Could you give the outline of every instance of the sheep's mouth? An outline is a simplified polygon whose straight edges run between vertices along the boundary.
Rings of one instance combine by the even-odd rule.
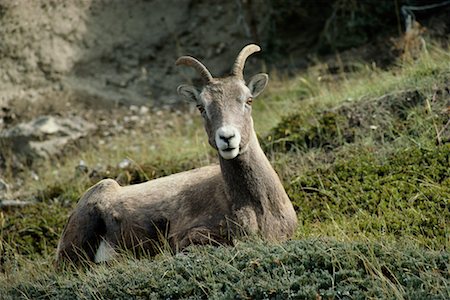
[[[227,160],[232,159],[239,155],[239,151],[240,152],[238,147],[234,148],[229,147],[227,148],[218,150],[221,157]]]

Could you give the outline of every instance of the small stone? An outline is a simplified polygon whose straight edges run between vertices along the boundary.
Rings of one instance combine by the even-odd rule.
[[[139,111],[139,107],[134,105],[131,105],[129,108],[130,111],[133,112],[138,112]]]
[[[139,114],[147,114],[149,112],[149,108],[146,106],[141,106],[139,112]]]
[[[31,174],[30,173],[32,179],[36,181],[40,180],[39,179],[39,177],[36,172],[32,171]]]
[[[89,169],[84,160],[80,160],[78,165],[75,168],[77,173],[82,174],[87,174],[89,171]]]
[[[31,204],[33,203],[29,201],[11,200],[0,200],[0,208],[10,208],[8,209],[15,208],[20,208]]]
[[[61,128],[60,125],[57,124],[54,118],[43,118],[34,123],[34,127],[35,129],[39,129],[43,134],[45,134],[49,135],[57,133],[60,129]]]
[[[122,160],[120,163],[119,161],[118,168],[122,169],[126,169],[130,167],[132,163],[132,161],[128,159],[126,159]]]

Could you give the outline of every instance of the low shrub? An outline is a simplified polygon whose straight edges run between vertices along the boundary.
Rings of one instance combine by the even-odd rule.
[[[355,231],[386,233],[403,236],[410,235],[428,240],[435,245],[445,245],[448,234],[448,222],[450,218],[450,212],[448,208],[448,196],[450,192],[450,171],[448,167],[450,159],[450,145],[440,146],[430,145],[430,147],[413,147],[397,150],[392,153],[378,153],[369,148],[360,147],[344,158],[338,158],[330,167],[321,167],[309,170],[298,176],[288,188],[288,193],[298,210],[301,218],[304,222],[329,222],[344,217],[352,223]]]
[[[280,245],[268,245],[262,242],[240,243],[235,248],[225,247],[193,247],[187,252],[174,256],[161,256],[151,260],[128,260],[122,263],[106,267],[99,266],[86,273],[72,273],[62,277],[56,274],[42,275],[34,281],[19,283],[0,292],[2,299],[25,297],[31,299],[43,298],[62,299],[127,299],[131,298],[176,299],[359,299],[376,298],[445,299],[449,296],[448,283],[448,252],[429,251],[407,244],[384,245],[358,242],[345,243],[327,239],[309,239],[301,241],[293,241]]]

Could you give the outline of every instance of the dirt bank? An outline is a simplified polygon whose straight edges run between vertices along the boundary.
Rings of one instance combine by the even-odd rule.
[[[222,75],[228,71],[237,52],[247,43],[254,42],[261,44],[264,52],[254,56],[245,69],[249,73],[277,66],[283,71],[301,68],[315,61],[315,53],[327,53],[335,59],[335,52],[350,48],[348,59],[354,62],[360,60],[385,64],[391,62],[396,58],[388,53],[392,44],[386,34],[401,34],[403,21],[399,15],[399,8],[392,3],[382,3],[372,0],[356,5],[346,4],[342,1],[331,1],[325,5],[311,1],[247,0],[226,1],[188,0],[136,0],[132,1],[98,0],[7,0],[0,3],[0,107],[5,107],[10,101],[45,102],[49,99],[72,99],[89,105],[118,103],[133,104],[171,104],[180,100],[175,93],[176,87],[181,81],[189,81],[195,78],[195,72],[186,68],[175,69],[174,62],[179,55],[190,54],[202,59],[215,76]],[[443,18],[438,22],[442,36],[449,33],[448,21],[449,9],[439,9]],[[356,48],[365,44],[363,51]],[[400,1],[399,5],[404,4],[409,1]],[[414,1],[419,5],[424,1]],[[427,18],[436,11],[431,11]]]
[[[253,40],[249,27],[243,15],[244,9],[239,1],[218,2],[213,6],[209,1],[137,0],[131,3],[127,1],[83,0],[67,1],[63,0],[21,0],[17,1],[5,1],[0,4],[0,79],[0,99],[4,102],[12,99],[25,98],[32,99],[50,97],[65,89],[89,101],[110,100],[117,102],[142,104],[154,100],[158,102],[170,103],[178,101],[173,92],[181,79],[180,73],[189,74],[186,70],[175,72],[174,60],[180,55],[189,53],[204,59],[214,74],[221,74],[227,71],[235,54],[242,46]],[[264,5],[259,5],[259,11],[264,12]]]

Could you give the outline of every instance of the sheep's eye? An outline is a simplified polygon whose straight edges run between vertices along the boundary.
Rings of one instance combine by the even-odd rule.
[[[205,109],[203,105],[197,105],[197,108],[200,112],[201,113],[203,114],[205,111]]]
[[[252,97],[249,97],[246,102],[248,105],[252,105],[253,99]]]

